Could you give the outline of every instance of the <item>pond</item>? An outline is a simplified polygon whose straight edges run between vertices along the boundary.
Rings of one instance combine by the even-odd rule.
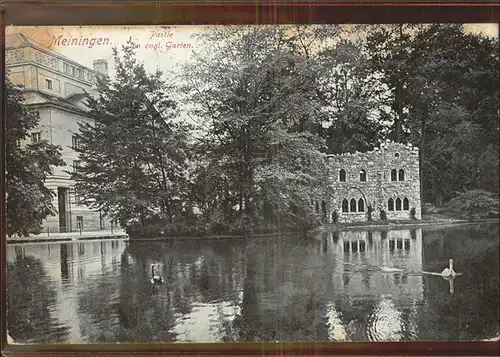
[[[119,240],[9,245],[7,253],[7,329],[16,343],[188,342],[287,341],[404,341],[417,340],[471,340],[492,338],[499,334],[499,224],[495,223],[399,230],[326,232],[313,239],[290,234],[261,238],[172,240],[165,242],[130,242]],[[454,269],[463,274],[450,281],[421,272],[439,272],[448,265],[449,258],[455,259]],[[151,264],[155,265],[155,273],[165,279],[162,285],[151,285]]]

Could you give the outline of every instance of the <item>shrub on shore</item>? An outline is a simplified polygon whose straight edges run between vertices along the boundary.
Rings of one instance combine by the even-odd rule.
[[[133,239],[149,238],[182,237],[197,237],[227,235],[266,234],[280,232],[308,232],[313,230],[320,225],[319,219],[315,220],[311,218],[310,220],[300,219],[294,222],[287,220],[282,220],[278,219],[272,222],[256,219],[253,221],[244,216],[231,221],[223,220],[210,221],[205,217],[192,218],[186,221],[172,222],[167,222],[157,217],[153,217],[145,220],[141,224],[139,220],[132,220],[126,223],[126,233]]]
[[[475,219],[496,218],[500,217],[499,212],[499,198],[498,194],[482,190],[469,190],[460,193],[455,197],[449,201],[445,207],[445,211],[456,218],[467,219]]]
[[[443,209],[442,208],[438,208],[431,203],[427,202],[423,202],[425,203],[422,203],[421,211],[422,209],[422,214],[433,214],[442,213]]]
[[[412,207],[410,211],[410,216],[412,220],[415,220],[416,218],[416,211],[415,207]]]

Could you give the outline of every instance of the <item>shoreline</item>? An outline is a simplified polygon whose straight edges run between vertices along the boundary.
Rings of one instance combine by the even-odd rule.
[[[297,234],[297,232],[272,232],[274,233],[254,234],[246,236],[236,235],[218,235],[201,237],[195,236],[178,236],[166,237],[136,238],[130,237],[126,234],[106,235],[51,237],[37,238],[33,237],[19,238],[6,238],[7,245],[20,244],[52,243],[55,242],[76,242],[102,240],[124,240],[140,242],[157,241],[192,240],[248,238],[263,238],[275,236],[276,234],[287,235]],[[426,227],[437,227],[467,225],[471,225],[485,223],[499,223],[500,219],[464,220],[443,219],[443,220],[398,221],[388,221],[384,222],[378,221],[364,222],[360,222],[352,224],[329,224],[321,226],[311,231],[312,234],[326,232],[354,231],[359,230],[379,230],[406,229]]]
[[[388,221],[385,223],[377,223],[377,221],[372,221],[369,225],[364,222],[353,224],[332,224],[324,225],[310,231],[309,234],[315,234],[325,232],[336,232],[345,231],[366,230],[377,229],[388,230],[405,228],[434,227],[470,225],[485,223],[489,224],[496,223],[500,223],[500,219],[486,219],[473,221],[467,220],[451,220],[421,221],[394,222]],[[248,238],[255,239],[268,237],[272,237],[278,235],[294,235],[298,232],[272,232],[274,233],[253,234],[247,236],[239,235],[216,235],[201,237],[203,236],[179,236],[163,237],[141,238],[135,238],[131,237],[129,241],[141,242],[156,241],[193,240],[208,240],[242,238]]]
[[[256,239],[262,239],[268,237],[273,237],[277,235],[294,235],[298,232],[283,232],[279,231],[278,232],[255,234],[250,234],[246,236],[233,234],[234,235],[221,235],[199,236],[178,236],[164,237],[142,238],[130,238],[130,241],[141,242],[156,241],[156,242],[160,241],[189,240],[211,240],[234,239],[243,239],[247,238]]]
[[[63,237],[52,237],[36,238],[32,237],[20,238],[7,238],[6,241],[7,245],[22,244],[50,243],[75,242],[87,241],[108,240],[115,240],[119,239],[122,240],[126,240],[130,239],[128,235],[121,234],[117,235],[109,235],[95,236]]]
[[[363,222],[352,224],[328,224],[320,227],[315,230],[317,232],[334,231],[332,232],[341,231],[361,230],[370,229],[387,229],[410,228],[429,227],[446,226],[471,225],[485,223],[500,223],[499,219],[466,220],[465,220],[450,219],[446,220],[429,220],[407,221],[389,221],[383,222],[379,221]]]

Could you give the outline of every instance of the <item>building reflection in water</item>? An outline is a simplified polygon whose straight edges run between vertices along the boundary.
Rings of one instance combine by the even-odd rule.
[[[69,279],[69,271],[68,254],[68,250],[69,244],[65,243],[61,243],[60,246],[60,260],[61,280],[63,282],[67,282]]]
[[[349,300],[342,298],[336,303],[332,301],[326,303],[326,315],[328,322],[330,336],[335,340],[363,339],[374,340],[389,340],[412,339],[407,335],[416,333],[416,326],[402,326],[402,313],[416,314],[417,308],[424,298],[424,290],[422,273],[422,229],[410,230],[366,231],[347,231],[335,233],[331,232],[325,234],[329,246],[328,251],[332,259],[341,260],[343,264],[339,264],[337,269],[331,272],[333,294],[336,296],[349,297]],[[364,312],[348,321],[342,321],[342,315],[352,310],[351,304],[357,301],[364,306]]]
[[[238,242],[233,246],[220,243],[199,242],[199,246],[191,247],[185,243],[153,249],[148,245],[135,244],[126,250],[127,243],[122,241],[102,241],[30,246],[14,249],[17,255],[32,254],[37,256],[46,264],[49,277],[60,287],[51,314],[61,324],[68,328],[68,342],[77,343],[84,341],[94,342],[133,339],[144,342],[153,337],[164,338],[170,334],[174,340],[205,342],[298,338],[317,339],[319,329],[326,329],[325,338],[336,340],[356,340],[386,338],[401,339],[405,338],[401,321],[409,306],[422,299],[422,277],[411,273],[422,269],[422,231],[395,230],[384,232],[330,232],[321,237],[318,247],[323,259],[315,261],[310,253],[313,243],[299,243],[287,238],[276,244],[272,242],[250,243],[250,251]],[[158,272],[168,282],[152,293],[149,284],[149,266],[154,263],[158,265]],[[303,327],[308,321],[311,326],[300,336],[287,326],[298,324]],[[157,319],[151,314],[155,309],[162,312],[163,319]],[[287,305],[297,310],[292,320]],[[139,311],[148,316],[147,320],[140,320]],[[300,287],[305,282],[309,282],[310,288]],[[134,328],[139,323],[142,333]],[[269,334],[260,332],[265,326]],[[405,310],[399,304],[404,301]]]
[[[195,342],[320,340],[363,341],[430,339],[450,339],[446,328],[465,310],[451,336],[456,339],[473,335],[463,333],[467,326],[490,331],[495,324],[474,323],[474,311],[485,306],[492,310],[496,309],[477,290],[479,277],[466,274],[454,280],[455,295],[449,295],[449,282],[434,276],[422,276],[421,271],[440,271],[444,260],[455,257],[461,266],[474,264],[472,272],[481,271],[486,253],[493,255],[487,261],[497,261],[492,247],[498,250],[498,242],[490,242],[491,232],[485,228],[484,237],[479,240],[477,230],[461,234],[453,231],[446,238],[441,230],[425,231],[425,252],[421,229],[401,230],[328,232],[315,241],[296,236],[273,236],[268,239],[175,241],[166,243],[96,241],[81,243],[43,244],[8,247],[8,262],[31,256],[41,261],[55,290],[55,299],[39,321],[45,323],[49,317],[69,330],[65,342],[114,342],[191,341]],[[152,292],[150,281],[152,263],[167,282]],[[497,278],[482,281],[481,289],[498,289]],[[436,249],[434,243],[443,245],[443,252]],[[489,268],[480,276],[488,276]],[[450,243],[440,243],[445,237]]]
[[[44,244],[30,244],[9,246],[7,250],[7,262],[17,262],[21,256],[39,260],[44,265],[45,276],[39,279],[46,279],[53,289],[54,293],[49,300],[42,292],[34,298],[42,305],[47,305],[49,309],[51,324],[46,323],[37,327],[41,335],[45,334],[48,336],[39,342],[61,342],[61,337],[52,332],[54,324],[65,331],[64,342],[80,343],[85,341],[85,336],[81,335],[80,315],[77,310],[78,306],[75,300],[77,295],[81,291],[92,293],[91,286],[93,280],[101,276],[107,263],[118,260],[125,247],[125,241],[52,243]],[[106,249],[106,245],[113,245],[114,249]]]

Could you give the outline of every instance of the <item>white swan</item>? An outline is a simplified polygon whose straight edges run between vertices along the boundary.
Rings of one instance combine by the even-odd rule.
[[[157,275],[154,275],[154,264],[151,264],[151,275],[152,273],[151,283],[155,285],[156,284],[162,284],[164,281],[162,277]]]
[[[463,274],[461,273],[456,273],[453,268],[453,259],[449,259],[449,267],[444,269],[441,273],[429,272],[427,272],[423,271],[422,274],[432,275],[436,276],[440,276],[445,280],[449,281],[450,287],[450,293],[453,294],[454,292],[454,286],[453,282],[456,276],[459,276]]]
[[[449,267],[444,269],[443,270],[441,273],[432,272],[422,271],[422,274],[432,275],[436,276],[440,276],[444,278],[444,279],[451,278],[462,275],[462,273],[456,273],[453,268],[453,259],[450,259],[449,262]]]
[[[449,267],[442,270],[444,271],[441,272],[441,276],[446,277],[453,277],[457,275],[453,268],[453,259],[449,259]]]

